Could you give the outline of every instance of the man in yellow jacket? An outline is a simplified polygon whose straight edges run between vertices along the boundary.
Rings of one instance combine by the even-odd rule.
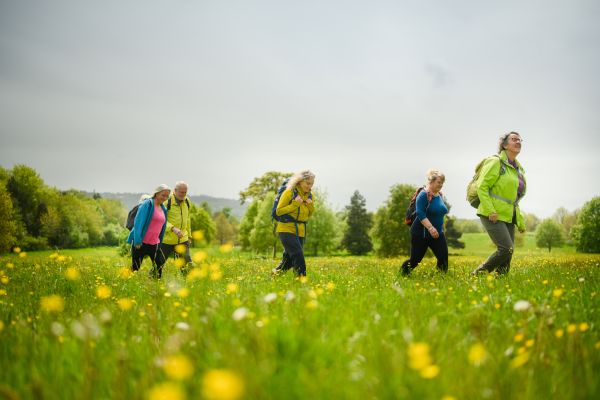
[[[167,216],[166,231],[162,242],[160,246],[166,260],[172,253],[176,258],[183,257],[187,266],[192,262],[189,247],[191,243],[191,221],[190,212],[191,204],[187,196],[188,186],[183,180],[176,183],[172,193],[164,204],[167,209]],[[181,266],[184,272],[184,266]]]

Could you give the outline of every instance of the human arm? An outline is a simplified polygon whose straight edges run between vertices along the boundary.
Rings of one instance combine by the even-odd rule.
[[[279,216],[296,212],[302,202],[301,196],[300,198],[300,202],[298,202],[298,197],[297,195],[293,202],[292,199],[293,191],[290,189],[286,189],[282,194],[279,200],[276,210],[276,214]]]

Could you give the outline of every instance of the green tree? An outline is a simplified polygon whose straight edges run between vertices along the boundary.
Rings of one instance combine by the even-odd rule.
[[[527,231],[534,232],[536,231],[537,227],[540,222],[540,219],[535,215],[531,213],[524,213],[525,212],[522,213],[525,224]]]
[[[409,203],[416,189],[416,186],[405,184],[396,184],[390,190],[390,196],[383,206],[378,209],[375,215],[375,220],[372,234],[377,240],[379,245],[376,251],[379,256],[386,257],[394,257],[403,254],[408,254],[410,249],[410,236],[408,227],[404,224],[404,220]]]
[[[17,239],[16,235],[17,231],[17,227],[14,221],[12,198],[6,189],[4,181],[0,181],[0,253],[7,252],[17,243]]]
[[[260,203],[257,199],[254,199],[247,208],[245,213],[240,223],[239,229],[239,233],[238,237],[242,248],[242,250],[248,250],[251,248],[250,239],[250,235],[252,230],[254,226],[254,221],[258,212],[258,208]]]
[[[339,224],[335,215],[328,203],[327,198],[327,193],[318,189],[313,190],[315,202],[315,211],[308,222],[306,227],[307,229],[305,247],[308,253],[315,256],[322,254],[329,254],[338,246],[340,234]]]
[[[350,201],[350,205],[346,206],[346,219],[347,227],[342,240],[342,246],[346,249],[353,255],[362,255],[368,253],[374,248],[370,237],[369,232],[373,225],[372,215],[367,212],[366,205],[366,199],[356,190],[352,196]]]
[[[254,221],[254,226],[250,235],[250,241],[251,247],[256,253],[263,254],[267,253],[271,248],[275,249],[274,253],[276,252],[278,240],[273,233],[273,227],[271,213],[272,205],[276,194],[270,191],[259,204],[257,214]]]
[[[199,207],[192,203],[191,202],[190,212],[191,226],[192,234],[197,231],[202,232],[203,237],[204,237],[203,241],[193,240],[192,242],[194,247],[200,246],[206,243],[211,243],[216,233],[216,228],[215,223],[208,211],[203,207]]]
[[[563,234],[563,230],[561,226],[552,219],[544,219],[538,226],[536,230],[536,243],[538,247],[543,248],[548,248],[549,253],[553,247],[559,247],[563,245],[564,241]]]
[[[585,203],[578,215],[577,223],[572,230],[572,235],[578,252],[595,253],[600,253],[600,195]]]
[[[460,240],[462,233],[457,227],[455,223],[457,218],[448,216],[445,222],[445,235],[448,246],[454,248],[461,249],[465,247],[465,243]]]
[[[43,196],[45,186],[43,181],[35,170],[25,165],[15,165],[11,171],[6,186],[11,196],[13,203],[15,219],[20,220],[23,224],[27,234],[33,236],[39,236],[40,226],[40,217],[46,211],[46,207]]]
[[[226,212],[220,211],[215,215],[214,219],[216,230],[216,234],[215,238],[220,245],[227,243],[233,243],[235,239],[236,235],[236,229],[227,216]]]
[[[480,221],[475,219],[464,219],[456,218],[455,221],[456,228],[463,233],[480,233],[484,232],[483,226],[482,226]]]
[[[560,225],[566,238],[571,238],[571,233],[572,227],[576,224],[579,210],[575,210],[574,212],[569,212],[565,207],[559,207],[552,216],[552,219]]]
[[[242,204],[250,198],[260,200],[264,199],[268,193],[276,193],[279,187],[285,179],[293,175],[294,174],[274,171],[268,171],[260,177],[255,178],[249,185],[248,187],[239,193],[240,201]]]

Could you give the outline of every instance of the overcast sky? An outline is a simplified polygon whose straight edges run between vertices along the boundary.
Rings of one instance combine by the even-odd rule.
[[[332,206],[342,208],[356,189],[365,196],[369,210],[376,210],[388,197],[390,187],[397,183],[423,184],[426,170],[435,166],[446,174],[445,195],[453,206],[452,213],[460,217],[476,217],[465,199],[465,188],[479,159],[496,152],[498,136],[514,129],[525,139],[519,159],[528,173],[528,193],[521,203],[522,210],[547,218],[561,205],[572,211],[600,193],[598,152],[600,141],[600,3],[596,0],[533,1],[416,1],[311,1],[46,1],[0,0],[0,165],[7,168],[23,163],[36,169],[47,184],[58,188],[121,192],[148,192],[160,183],[188,180],[190,193],[233,198],[254,178],[269,170],[288,171],[310,168],[317,174],[316,185],[327,191]]]

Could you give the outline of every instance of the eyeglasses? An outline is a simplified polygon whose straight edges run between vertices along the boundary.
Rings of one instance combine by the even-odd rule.
[[[510,139],[512,142],[519,143],[523,143],[523,139],[514,137]]]

